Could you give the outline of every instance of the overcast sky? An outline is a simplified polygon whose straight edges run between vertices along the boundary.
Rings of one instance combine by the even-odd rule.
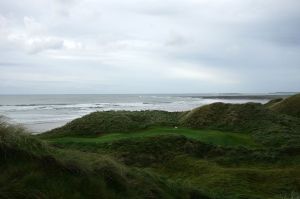
[[[0,0],[0,94],[59,93],[191,93],[224,92],[257,92],[300,91],[300,0],[130,0],[8,0]]]

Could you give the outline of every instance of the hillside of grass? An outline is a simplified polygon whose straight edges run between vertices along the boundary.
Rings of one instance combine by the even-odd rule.
[[[182,112],[150,111],[117,111],[95,112],[72,121],[62,127],[50,131],[43,134],[42,137],[60,137],[73,135],[74,136],[94,136],[113,133],[128,133],[143,130],[157,126],[172,127],[176,126],[193,129],[204,129],[219,130],[227,132],[243,133],[248,134],[255,138],[260,144],[272,147],[280,147],[300,148],[300,119],[271,110],[269,108],[285,101],[289,101],[294,102],[298,95],[296,95],[286,99],[281,102],[277,101],[269,102],[272,104],[264,105],[255,103],[237,104],[214,103],[194,109],[190,111]]]
[[[261,104],[252,103],[240,104],[234,104],[214,103],[212,104],[197,108],[185,114],[180,120],[180,125],[185,127],[197,129],[211,129],[235,132],[241,132],[249,134],[263,144],[270,146],[292,146],[299,147],[300,137],[300,120],[296,118],[287,115],[279,114],[271,110]]]
[[[264,105],[252,103],[240,104],[233,104],[215,103],[184,112],[146,111],[117,111],[95,112],[72,121],[66,125],[37,136],[28,135],[24,129],[10,125],[5,122],[0,122],[0,169],[5,172],[0,173],[0,198],[125,198],[148,198],[217,199],[300,199],[300,118],[276,111],[270,108],[287,100],[274,101]]]
[[[242,198],[255,199],[282,199],[286,196],[287,198],[295,193],[300,193],[300,180],[299,153],[293,155],[279,149],[278,150],[256,149],[241,147],[233,147],[230,145],[222,146],[204,142],[178,134],[155,135],[136,137],[130,137],[119,139],[107,139],[103,136],[91,138],[59,138],[51,139],[50,143],[54,146],[64,149],[69,149],[98,154],[106,154],[112,157],[130,167],[138,168],[144,171],[150,172],[176,182],[182,185],[188,185],[195,188],[211,198],[222,199],[238,199]]]
[[[146,171],[136,168],[130,168],[115,160],[111,157],[103,154],[97,154],[66,149],[62,150],[48,145],[47,143],[29,135],[21,128],[10,125],[1,121],[0,128],[0,167],[1,171],[0,178],[0,198],[7,199],[22,199],[43,198],[47,199],[58,198],[148,198],[197,198],[210,199],[196,189],[187,185],[180,185],[174,181],[163,178],[155,173]]]
[[[276,112],[288,115],[300,118],[300,94],[297,94],[280,101],[273,103],[268,106],[271,110],[276,111]]]
[[[185,129],[180,133],[181,129],[167,128],[156,128],[140,132],[136,132],[126,137],[111,138],[107,139],[106,135],[91,137],[77,137],[53,138],[42,141],[34,137],[24,134],[23,130],[9,127],[9,129],[1,129],[1,158],[0,169],[5,172],[0,173],[0,198],[162,198],[233,199],[247,198],[252,199],[282,199],[299,193],[300,187],[299,176],[299,165],[295,160],[296,156],[288,156],[280,151],[268,151],[264,149],[255,149],[232,145],[232,143],[221,145],[216,142],[204,142],[207,138],[203,139],[199,134],[206,134],[215,138],[221,136],[223,132],[215,131],[202,131]],[[15,129],[16,133],[11,133],[11,129]],[[35,143],[33,147],[28,147],[31,143]],[[144,134],[140,136],[134,135],[140,133]],[[166,132],[164,134],[154,132]],[[71,139],[63,141],[61,139]],[[9,150],[7,146],[14,150]]]
[[[70,122],[64,126],[50,131],[43,135],[52,136],[77,135],[84,135],[89,136],[94,135],[98,135],[115,132],[126,132],[138,130],[145,129],[151,126],[174,126],[178,124],[178,117],[182,114],[177,112],[155,111],[107,111],[103,112],[95,112],[74,120]]]
[[[269,107],[282,101],[284,99],[282,98],[277,98],[273,99],[264,104],[265,107]]]
[[[271,127],[272,130],[285,131],[287,127],[292,127],[296,130],[299,126],[299,120],[290,117],[275,113],[264,107],[263,105],[254,103],[238,104],[213,103],[208,105],[197,108],[189,112],[182,117],[180,121],[182,125],[187,127],[200,129],[203,128],[219,129],[240,132],[250,133],[256,131],[270,130]],[[272,128],[277,126],[277,129]]]
[[[221,146],[240,147],[238,146],[250,148],[260,147],[254,140],[251,136],[241,133],[235,133],[225,132],[213,130],[194,130],[185,128],[155,127],[149,129],[135,132],[119,133],[111,133],[92,137],[72,136],[59,137],[54,139],[48,139],[49,142],[53,142],[57,144],[65,144],[69,143],[73,144],[78,143],[78,144],[85,143],[93,144],[104,143],[108,143],[121,140],[132,139],[137,139],[146,137],[150,137],[168,135],[180,135],[189,138],[189,139],[201,141],[210,144]]]

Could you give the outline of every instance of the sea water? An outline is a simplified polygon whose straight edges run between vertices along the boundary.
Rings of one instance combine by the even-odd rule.
[[[255,102],[260,103],[265,103],[271,98],[267,95],[263,95],[266,97],[255,97],[254,95],[249,97],[238,95],[228,98],[223,98],[218,95],[209,94],[203,95],[192,95],[184,94],[186,95],[154,94],[141,95],[137,94],[127,95],[100,95],[94,94],[96,95],[0,95],[0,115],[4,116],[9,122],[14,123],[21,124],[32,132],[38,133],[58,127],[74,119],[95,111],[122,110],[136,111],[137,110],[154,110],[177,111],[183,111],[190,110],[197,107],[216,102],[235,103]]]

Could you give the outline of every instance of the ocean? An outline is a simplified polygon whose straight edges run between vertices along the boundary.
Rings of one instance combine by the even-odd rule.
[[[265,103],[271,99],[278,97],[282,97],[284,95],[264,94],[181,94],[145,94],[141,95],[137,94],[119,94],[111,95],[99,94],[85,95],[87,94],[77,95],[69,94],[67,95],[0,95],[0,115],[4,116],[9,122],[19,124],[23,126],[33,133],[39,133],[61,126],[74,119],[95,111],[122,110],[127,110],[131,111],[140,110],[154,110],[177,111],[183,111],[190,110],[197,107],[216,102],[235,103],[243,103],[248,102]]]

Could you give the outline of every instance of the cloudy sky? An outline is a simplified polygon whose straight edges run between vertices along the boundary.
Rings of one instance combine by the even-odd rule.
[[[0,0],[0,94],[59,93],[192,93],[215,92],[257,92],[300,91],[300,0],[162,0],[35,0]]]

